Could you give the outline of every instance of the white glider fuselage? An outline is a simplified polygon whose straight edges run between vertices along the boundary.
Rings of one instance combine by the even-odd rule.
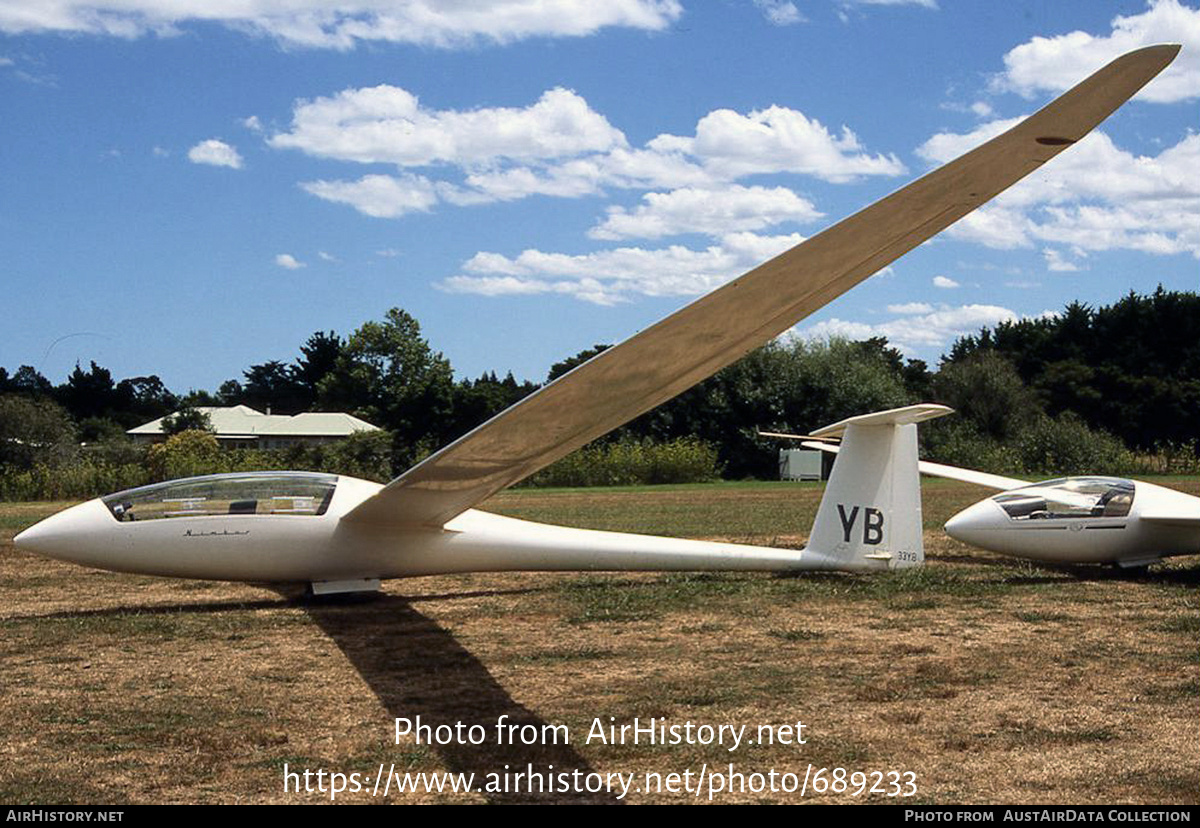
[[[887,569],[888,560],[835,561],[815,552],[562,527],[517,519],[471,509],[439,528],[409,527],[342,521],[342,516],[381,488],[379,484],[342,476],[326,514],[209,514],[148,520],[118,520],[102,498],[87,501],[42,521],[16,537],[18,547],[70,562],[109,570],[176,577],[275,582],[351,581],[476,571],[699,570],[781,571],[823,569]]]
[[[944,526],[950,537],[988,550],[1029,559],[1055,563],[1111,563],[1127,567],[1141,567],[1168,556],[1200,553],[1200,498],[1145,482],[1101,477],[1072,477],[1032,484],[989,497],[956,514]]]

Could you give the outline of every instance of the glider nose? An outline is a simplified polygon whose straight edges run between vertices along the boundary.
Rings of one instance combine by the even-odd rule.
[[[943,528],[953,539],[988,549],[987,539],[991,532],[999,527],[1003,522],[1003,513],[990,498],[979,502],[961,511],[949,519]]]
[[[113,519],[107,508],[100,500],[96,499],[77,505],[44,519],[16,535],[13,539],[14,545],[19,549],[54,558],[79,562],[95,549],[100,531]]]

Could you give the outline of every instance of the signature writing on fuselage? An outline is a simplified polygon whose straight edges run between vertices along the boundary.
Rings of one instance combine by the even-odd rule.
[[[217,531],[195,532],[189,529],[183,533],[183,537],[207,537],[218,536],[216,537],[250,535],[249,530],[237,531],[231,531],[227,530]]]

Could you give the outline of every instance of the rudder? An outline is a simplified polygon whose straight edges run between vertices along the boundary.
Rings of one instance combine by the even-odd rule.
[[[924,404],[854,417],[816,431],[812,437],[842,437],[842,443],[803,555],[821,568],[869,570],[917,567],[924,561],[916,424],[951,412],[944,406]]]

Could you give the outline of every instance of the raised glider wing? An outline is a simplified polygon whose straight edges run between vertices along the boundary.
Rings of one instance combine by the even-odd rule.
[[[919,460],[919,473],[967,482],[1000,491],[955,514],[945,525],[946,533],[960,541],[1003,554],[1051,563],[1108,563],[1124,569],[1142,569],[1166,557],[1200,553],[1200,498],[1146,482],[1105,476],[1077,476],[1034,482]],[[838,454],[839,446],[792,435],[761,433],[765,436],[800,439],[805,447]],[[811,437],[834,437],[824,428]]]
[[[801,553],[550,527],[488,515],[472,507],[583,445],[678,394],[758,347],[1003,191],[1077,141],[1169,65],[1181,47],[1158,44],[1119,57],[1015,127],[716,290],[559,378],[434,454],[384,487],[352,479],[300,474],[227,477],[146,487],[77,505],[34,526],[14,538],[18,546],[104,568],[233,580],[301,580],[332,590],[377,583],[377,578],[486,569],[796,569],[864,566],[841,540],[831,549],[808,548]],[[892,435],[888,454],[910,439],[909,422],[878,425]],[[884,511],[865,500],[876,492],[865,476],[853,476],[864,489],[854,504],[873,516]],[[847,539],[860,512],[838,512]],[[888,566],[907,565],[896,548],[889,557],[870,559]],[[205,504],[228,506],[228,513],[213,514]],[[171,520],[131,520],[149,515]]]

